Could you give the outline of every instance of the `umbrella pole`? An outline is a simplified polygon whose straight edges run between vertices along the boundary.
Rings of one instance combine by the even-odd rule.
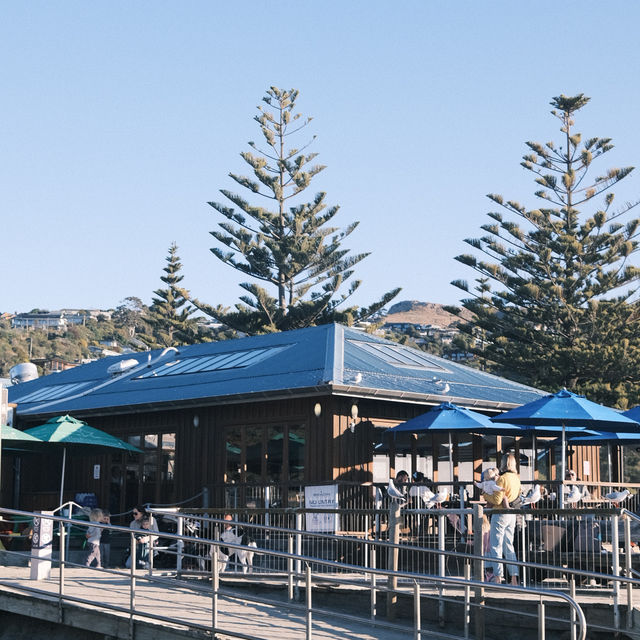
[[[66,459],[66,448],[67,447],[63,448],[62,471],[61,475],[60,496],[59,505],[61,506],[63,503],[63,497],[65,477]]]
[[[560,491],[559,500],[559,506],[561,509],[564,508],[564,481],[566,473],[566,430],[564,422],[562,425],[561,450],[561,473],[559,491]]]
[[[453,455],[452,450],[452,438],[450,430],[448,434],[449,453],[450,475],[452,486],[452,492],[455,491],[455,487],[453,486],[454,478]]]
[[[607,444],[607,450],[608,472],[608,476],[609,484],[611,485],[612,481],[612,466],[611,445],[609,441]],[[612,488],[610,485],[609,490],[612,491]]]

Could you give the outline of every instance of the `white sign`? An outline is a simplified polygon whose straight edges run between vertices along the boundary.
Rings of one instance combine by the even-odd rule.
[[[30,580],[36,580],[49,579],[51,572],[52,543],[53,535],[53,520],[49,519],[43,516],[54,514],[50,511],[44,511],[38,516],[34,517],[33,522]]]
[[[588,460],[583,460],[583,476],[585,476],[585,477],[590,475],[590,461]]]
[[[100,479],[100,464],[95,464],[93,468],[93,479]]]
[[[338,485],[323,485],[321,486],[309,486],[305,487],[305,509],[317,509],[320,513],[306,513],[306,530],[310,532],[337,532],[339,528],[339,521],[338,514],[334,513],[326,513],[326,510],[339,509],[338,492]]]

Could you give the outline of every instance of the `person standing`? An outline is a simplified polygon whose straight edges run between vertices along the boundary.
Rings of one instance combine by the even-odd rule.
[[[91,526],[87,528],[86,535],[87,542],[89,549],[89,553],[85,564],[87,567],[91,567],[93,562],[96,561],[96,568],[101,568],[101,563],[100,542],[102,530],[100,527]],[[102,511],[99,509],[92,509],[89,516],[90,522],[98,523],[102,521]]]
[[[495,482],[501,490],[494,493],[484,495],[487,502],[493,509],[490,526],[490,557],[497,559],[517,560],[513,543],[516,523],[516,513],[501,513],[501,511],[519,506],[521,491],[520,479],[518,475],[515,455],[510,453],[506,457],[502,466],[501,475]],[[503,583],[504,564],[498,561],[491,563],[493,571],[487,571],[487,582]],[[511,577],[511,582],[514,586],[519,584],[519,569],[518,565],[508,564],[507,568]]]

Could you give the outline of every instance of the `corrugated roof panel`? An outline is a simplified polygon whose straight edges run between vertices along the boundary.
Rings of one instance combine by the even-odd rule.
[[[322,387],[338,389],[346,385],[380,398],[401,396],[406,393],[431,399],[435,396],[454,398],[479,406],[484,402],[517,405],[538,398],[543,393],[520,384],[340,325],[323,325],[317,327],[221,342],[201,344],[138,355],[138,366],[117,376],[109,375],[107,368],[127,356],[107,358],[56,374],[55,381],[68,387],[64,397],[48,396],[47,388],[52,387],[50,376],[9,388],[10,402],[18,402],[18,414],[30,415],[105,410],[127,407],[205,402],[214,404],[216,398],[246,397]]]

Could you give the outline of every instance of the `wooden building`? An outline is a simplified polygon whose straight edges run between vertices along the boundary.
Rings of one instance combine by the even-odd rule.
[[[374,478],[374,446],[380,442],[382,430],[411,418],[446,400],[492,415],[538,398],[542,392],[354,329],[334,324],[281,333],[111,357],[12,387],[8,399],[17,405],[17,428],[33,427],[56,415],[69,414],[141,448],[143,454],[99,453],[72,458],[67,468],[65,499],[73,499],[76,493],[96,493],[99,502],[118,514],[138,503],[171,504],[197,498],[205,488],[210,504],[225,504],[232,499],[249,503],[264,500],[264,487],[270,487],[270,503],[288,504],[300,486],[333,482],[371,482]],[[20,486],[3,486],[3,503],[36,509],[57,507],[61,459],[54,450],[48,455],[21,456]],[[459,437],[454,443],[453,456],[456,471],[465,459],[477,478],[484,457],[499,450],[499,442]],[[440,437],[430,439],[434,482],[441,476],[446,442]],[[416,448],[404,461],[415,463]]]

